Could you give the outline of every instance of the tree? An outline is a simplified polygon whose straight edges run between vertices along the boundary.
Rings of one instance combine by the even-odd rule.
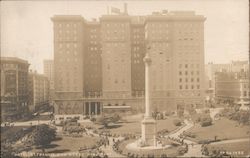
[[[201,117],[201,122],[200,123],[202,127],[208,126],[212,125],[212,120],[210,116],[206,116],[202,118]]]
[[[102,116],[97,118],[95,122],[98,124],[100,124],[104,126],[104,128],[107,128],[110,123],[115,123],[119,121],[121,119],[119,115],[117,114],[115,114],[111,116]]]
[[[1,144],[1,158],[22,158],[20,157],[15,155],[16,152],[12,147],[5,144]]]
[[[181,124],[181,120],[177,119],[176,119],[174,120],[173,121],[174,125],[177,126],[181,126],[182,122]]]
[[[56,131],[48,126],[49,125],[41,124],[43,125],[38,125],[32,132],[30,136],[30,139],[31,143],[37,146],[44,146],[49,144],[55,139],[56,135]]]

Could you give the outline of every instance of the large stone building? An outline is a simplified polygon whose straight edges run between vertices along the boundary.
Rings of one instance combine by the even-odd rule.
[[[147,17],[145,23],[145,37],[147,45],[147,51],[149,51],[152,59],[151,73],[152,75],[151,79],[152,83],[151,85],[152,93],[152,103],[154,108],[159,109],[172,109],[173,105],[177,105],[181,108],[184,106],[191,106],[198,107],[203,105],[204,97],[204,24],[205,18],[192,12],[170,12],[165,14],[159,13],[155,13]]]
[[[240,72],[216,72],[215,77],[215,93],[216,101],[220,103],[235,104],[237,104],[243,106],[248,106],[249,109],[249,100],[250,96],[249,87],[249,71],[242,71]]]
[[[28,104],[29,106],[29,110],[33,112],[41,109],[45,109],[49,104],[49,81],[47,77],[41,74],[36,73],[31,71],[29,74],[28,90],[29,92],[28,98],[29,98]]]
[[[29,63],[25,60],[13,57],[1,57],[1,111],[1,119],[2,121],[6,121],[18,119],[26,115],[28,111],[28,73]]]
[[[116,15],[107,14],[100,17],[100,21],[96,20],[88,21],[78,15],[55,15],[52,19],[54,26],[54,50],[55,84],[55,93],[56,113],[58,117],[65,118],[69,114],[73,116],[80,117],[87,114],[100,114],[105,108],[124,107],[128,106],[135,110],[143,110],[144,106],[145,69],[143,61],[146,51],[149,51],[152,59],[152,92],[152,103],[154,110],[175,111],[178,104],[182,108],[187,105],[198,106],[203,105],[204,97],[204,24],[205,18],[192,12],[172,12],[154,13],[148,16],[129,16],[125,9],[124,13],[120,13]]]

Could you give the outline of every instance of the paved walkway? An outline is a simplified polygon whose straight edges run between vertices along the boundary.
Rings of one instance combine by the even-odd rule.
[[[243,138],[241,139],[236,139],[226,140],[217,142],[209,143],[212,145],[223,144],[232,143],[243,142],[247,141],[245,142],[250,142],[250,138]]]
[[[203,156],[201,152],[201,145],[196,143],[196,142],[190,140],[184,139],[184,143],[188,144],[188,152],[183,155],[183,157],[203,157]],[[184,126],[177,131],[166,136],[167,137],[169,137],[177,139],[181,141],[183,139],[181,138],[180,137],[180,136],[183,132],[188,130],[194,126],[194,123],[190,121],[186,120],[184,120],[185,126]]]
[[[122,155],[117,153],[113,150],[113,143],[114,145],[113,138],[116,142],[119,138],[120,140],[123,138],[119,137],[121,138],[108,137],[109,143],[110,144],[105,146],[103,145],[99,148],[106,153],[105,154],[109,156],[110,157],[126,157]],[[87,133],[92,135],[96,137],[98,137],[100,136],[92,131],[93,130],[86,129],[86,131]]]
[[[113,146],[114,142],[113,141],[113,137],[108,137],[109,141],[109,145],[105,147],[103,146],[101,146],[102,151],[106,152],[104,153],[106,154],[110,157],[114,157],[117,158],[122,157],[126,157],[122,155],[117,153],[113,150]],[[115,140],[117,140],[116,138]]]

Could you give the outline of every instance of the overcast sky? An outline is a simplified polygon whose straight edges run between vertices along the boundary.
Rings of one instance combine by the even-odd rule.
[[[144,1],[139,1],[57,1],[1,1],[1,56],[13,56],[27,59],[31,65],[30,68],[36,70],[41,73],[43,72],[43,59],[53,59],[53,26],[50,18],[56,14],[74,14],[81,15],[86,19],[98,18],[103,14],[107,14],[107,6],[111,6],[119,8],[123,11],[123,3],[126,2],[128,5],[128,11],[130,15],[146,15],[150,14],[154,11],[160,11],[164,9],[171,11],[178,10],[191,10],[196,12],[196,14],[204,15],[207,19],[205,22],[205,62],[224,63],[230,62],[232,60],[248,60],[249,23],[248,0],[172,0],[160,1],[152,0]]]

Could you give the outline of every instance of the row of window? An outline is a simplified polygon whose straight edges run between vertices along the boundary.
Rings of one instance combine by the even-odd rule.
[[[185,85],[179,85],[179,88],[180,90],[185,89],[196,89],[194,88],[199,89],[200,89],[200,85],[195,85],[197,86],[193,85],[189,85],[191,86],[187,85],[183,86]]]
[[[76,32],[78,31],[69,29],[65,30],[60,30],[62,29],[58,30],[59,35],[66,34],[72,34],[76,35],[78,33]]]
[[[107,23],[102,25],[105,25],[103,26],[110,27],[122,27],[129,26],[129,24],[127,23]]]
[[[190,82],[194,82],[195,79],[194,78],[190,78],[190,79]],[[184,79],[180,78],[179,77],[179,82],[180,82],[184,81]],[[196,78],[196,82],[200,82],[200,79],[198,78]],[[185,78],[185,83],[186,82],[188,82],[189,80],[188,78]]]
[[[78,62],[78,58],[70,59],[72,58],[62,59],[62,58],[58,60],[61,62]]]
[[[189,67],[193,68],[195,65],[195,64],[179,64],[179,68],[189,68]],[[196,69],[197,68],[199,68],[200,64],[196,64]]]
[[[67,50],[65,51],[57,51],[62,54],[66,53],[67,54],[71,54],[73,52],[73,53],[75,56],[79,54],[78,53],[77,51],[73,51]]]
[[[75,36],[60,36],[56,39],[59,41],[72,41],[70,42],[75,41],[76,41],[79,39]]]
[[[65,44],[59,43],[59,48],[63,48],[64,47],[69,48],[74,47],[72,48],[77,48],[79,46],[75,43],[67,43]]]
[[[154,28],[159,28],[164,27],[162,28],[169,27],[169,24],[165,23],[166,24],[162,23],[149,23],[145,26],[147,27]]]
[[[189,73],[189,71],[179,71],[179,75],[185,75],[183,74],[188,75]],[[191,71],[190,74],[192,75],[196,74],[195,73],[194,71]],[[199,76],[199,71],[196,71],[197,76],[198,74]]]
[[[72,27],[72,25],[75,29],[78,25],[79,27],[79,23],[60,23],[56,25],[61,28],[66,26],[67,27]]]

